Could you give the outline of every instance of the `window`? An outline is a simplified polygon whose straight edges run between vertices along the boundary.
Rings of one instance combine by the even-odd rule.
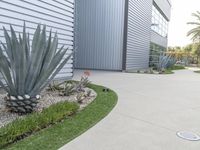
[[[167,37],[168,31],[168,22],[165,18],[155,6],[153,4],[152,15],[152,24],[151,29],[159,34],[164,37]]]
[[[166,48],[163,47],[153,43],[151,43],[150,48],[150,65],[149,63],[150,67],[156,67],[156,66],[159,61],[159,56],[166,52]]]

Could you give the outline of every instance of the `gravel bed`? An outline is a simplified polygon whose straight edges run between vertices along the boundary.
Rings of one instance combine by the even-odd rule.
[[[59,102],[62,102],[66,101],[71,102],[77,102],[77,98],[76,100],[77,93],[74,94],[70,96],[59,96],[59,92],[55,91],[50,91],[44,90],[41,94],[41,98],[38,102],[37,106],[35,110],[36,112],[40,112],[44,109],[47,108],[53,104],[55,104]],[[0,87],[0,128],[15,120],[15,119],[22,118],[25,116],[21,116],[15,113],[11,113],[6,109],[5,104],[4,98],[6,95],[6,94]],[[83,109],[95,99],[97,95],[95,91],[91,89],[87,88],[84,88],[86,94],[88,92],[86,91],[91,91],[91,92],[90,96],[84,98],[84,99],[80,105],[80,110],[82,110]]]

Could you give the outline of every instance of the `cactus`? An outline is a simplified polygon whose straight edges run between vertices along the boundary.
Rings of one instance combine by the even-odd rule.
[[[12,26],[10,26],[11,35],[9,35],[7,30],[4,27],[4,36],[7,44],[1,43],[0,50],[0,71],[3,78],[0,82],[0,86],[9,94],[5,98],[7,106],[11,111],[18,113],[31,113],[34,109],[37,104],[38,99],[40,98],[39,94],[54,78],[58,72],[59,72],[72,56],[72,53],[65,58],[64,56],[67,51],[63,46],[58,50],[58,38],[56,33],[52,40],[52,31],[50,31],[49,37],[47,39],[46,30],[46,26],[43,26],[43,30],[39,24],[33,36],[32,45],[30,43],[29,34],[26,33],[25,22],[24,24],[22,37],[20,34],[18,39]]]

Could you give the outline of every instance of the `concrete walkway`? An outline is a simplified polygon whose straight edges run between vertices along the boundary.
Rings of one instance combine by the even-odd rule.
[[[77,138],[60,149],[63,150],[200,150],[200,142],[192,142],[181,139],[176,136],[176,132],[184,130],[200,134],[200,74],[193,73],[193,70],[181,70],[172,75],[156,75],[134,74],[115,72],[92,71],[91,78],[92,82],[97,84],[104,85],[111,88],[117,92],[119,97],[118,103],[114,110],[104,119],[95,126],[82,135]],[[80,70],[76,74],[75,79],[80,78]]]

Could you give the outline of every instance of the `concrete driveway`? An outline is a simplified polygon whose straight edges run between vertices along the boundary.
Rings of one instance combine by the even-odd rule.
[[[200,74],[193,73],[192,70],[181,70],[172,75],[156,75],[134,74],[115,72],[92,71],[91,78],[92,82],[97,84],[104,85],[111,88],[117,92],[119,97],[118,103],[114,110],[104,119],[95,126],[71,142],[64,146],[61,150],[200,150],[200,142],[194,142],[181,139],[176,136],[176,131],[189,131],[200,134]],[[82,71],[77,71],[74,79],[79,79]]]

